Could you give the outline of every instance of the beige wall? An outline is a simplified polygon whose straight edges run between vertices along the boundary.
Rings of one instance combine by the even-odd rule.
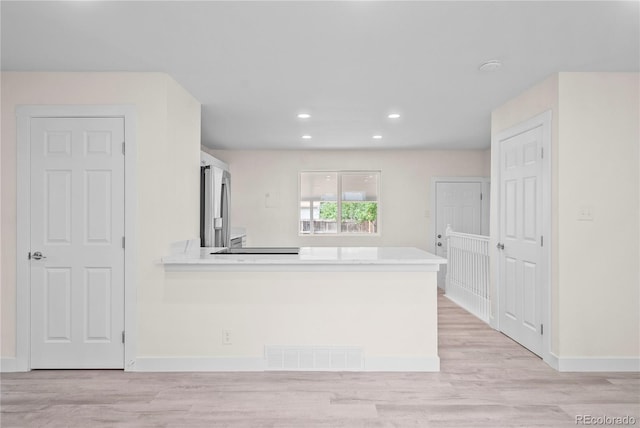
[[[163,268],[156,263],[166,252],[170,242],[198,235],[198,207],[200,124],[200,104],[167,75],[160,73],[28,73],[6,72],[1,75],[2,126],[1,141],[2,180],[1,243],[2,248],[0,297],[2,301],[0,355],[4,357],[15,357],[16,223],[16,125],[15,106],[22,105],[128,104],[135,106],[137,117],[137,144],[138,218],[126,220],[135,222],[139,241],[137,258],[138,262],[139,330],[141,350],[151,340],[156,340],[158,335],[153,329],[153,320],[149,321],[145,318],[145,308],[159,304],[164,276]]]
[[[162,352],[169,324],[160,326],[158,319],[177,307],[174,297],[165,285],[166,277],[162,266],[157,263],[166,253],[170,242],[198,236],[198,209],[200,105],[173,80],[162,73],[2,73],[1,219],[2,281],[0,292],[2,306],[1,357],[15,357],[16,223],[16,148],[15,109],[17,105],[127,104],[137,107],[137,146],[138,218],[126,220],[135,222],[139,239],[137,271],[138,283],[138,356],[156,356]],[[219,152],[214,154],[231,164],[234,191],[233,218],[235,225],[248,227],[250,245],[283,245],[411,245],[426,248],[427,218],[430,180],[432,176],[487,176],[485,153],[478,151],[435,152],[429,151],[384,152]],[[350,239],[345,242],[299,238],[297,234],[297,176],[300,169],[370,169],[382,170],[382,236],[371,239]],[[266,192],[275,193],[280,202],[277,208],[264,208],[264,196]]]
[[[619,358],[640,356],[640,314],[639,163],[639,73],[558,73],[492,112],[492,135],[548,110],[552,110],[552,303],[552,352],[560,358]],[[578,210],[585,206],[593,208],[594,221],[578,221]],[[492,224],[492,239],[497,237],[497,224]],[[497,209],[497,198],[493,198],[492,213]]]
[[[640,103],[639,92],[640,73],[559,73],[559,94],[560,114],[558,156],[560,163],[557,180],[559,196],[558,217],[560,240],[558,257],[561,262],[559,277],[559,299],[560,307],[559,330],[560,342],[559,355],[564,357],[585,356],[601,356],[640,357],[640,256],[638,239],[640,218],[638,146],[640,139]],[[594,221],[578,221],[578,211],[584,206],[593,208]]]
[[[435,272],[241,272],[192,272],[167,272],[164,294],[171,305],[156,310],[154,318],[163,336],[146,355],[169,357],[203,357],[264,358],[264,345],[329,346],[362,346],[367,358],[384,357],[425,357],[437,359],[437,313]],[[231,344],[222,344],[222,330],[231,330]]]
[[[491,148],[484,150],[483,157],[483,167],[484,175],[482,176],[489,177],[490,177],[491,169]]]
[[[432,209],[429,205],[431,178],[437,176],[489,176],[486,151],[425,151],[210,151],[211,154],[229,164],[232,178],[231,220],[233,226],[244,226],[247,230],[247,242],[249,246],[412,246],[427,249],[429,220],[425,212]],[[381,189],[380,236],[356,237],[298,236],[298,173],[305,170],[381,170]],[[277,207],[267,208],[264,196],[268,193],[278,201]]]

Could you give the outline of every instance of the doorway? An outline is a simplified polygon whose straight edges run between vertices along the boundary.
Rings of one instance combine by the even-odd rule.
[[[488,234],[489,188],[489,180],[481,177],[439,177],[432,180],[432,205],[434,209],[430,231],[430,237],[429,248],[434,254],[446,258],[447,252],[446,228],[449,224],[455,232],[478,234]],[[438,287],[445,289],[446,275],[447,269],[446,265],[441,265],[438,275]]]
[[[495,155],[493,164],[497,166],[497,227],[495,256],[497,275],[497,307],[498,329],[539,356],[545,357],[548,353],[550,332],[549,314],[550,302],[550,277],[549,266],[551,237],[550,228],[550,165],[551,113],[548,112],[501,132],[492,142],[492,151]]]
[[[19,258],[17,276],[17,370],[24,371],[37,368],[58,369],[89,368],[133,368],[135,336],[126,338],[125,331],[135,329],[135,284],[133,278],[134,231],[132,225],[125,222],[125,218],[135,213],[131,201],[135,196],[135,179],[124,179],[135,175],[134,162],[125,162],[127,149],[135,155],[134,110],[130,107],[107,106],[49,107],[19,107],[18,114],[18,254],[26,256]]]

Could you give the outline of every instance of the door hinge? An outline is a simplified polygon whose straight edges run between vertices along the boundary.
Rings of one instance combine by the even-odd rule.
[[[483,199],[483,195],[484,194],[480,193],[480,198],[481,202]]]
[[[542,235],[540,239],[541,247],[543,246],[543,237]]]
[[[540,327],[540,334],[543,335],[543,324],[541,324]]]
[[[122,247],[124,250],[125,246],[125,238],[123,235],[122,240]]]
[[[122,342],[124,345],[125,341],[125,331],[122,331]]]
[[[31,260],[32,256],[31,257],[31,252],[28,252],[28,259]]]
[[[122,142],[122,154],[125,155],[125,142]]]
[[[544,158],[544,148],[541,148],[541,158]]]

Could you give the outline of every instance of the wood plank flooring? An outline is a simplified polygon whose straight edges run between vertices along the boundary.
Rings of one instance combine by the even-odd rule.
[[[609,416],[633,416],[640,427],[640,375],[636,373],[557,373],[528,351],[440,296],[439,301],[439,334],[441,373],[322,373],[300,372],[232,373],[127,373],[120,371],[38,371],[2,374],[0,427],[11,427],[397,427],[576,427],[576,415]]]

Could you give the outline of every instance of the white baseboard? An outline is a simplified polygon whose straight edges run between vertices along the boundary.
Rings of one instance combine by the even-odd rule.
[[[436,372],[440,371],[440,358],[436,356],[434,357],[418,357],[414,358],[400,357],[365,357],[364,362],[364,371],[371,372]]]
[[[445,294],[446,299],[447,298],[458,306],[477,318],[490,326],[491,326],[492,317],[488,313],[486,319],[481,316],[477,314],[471,309],[466,306],[463,302],[450,294]]]
[[[557,359],[557,365],[556,369],[561,372],[640,372],[640,358],[608,357],[610,358],[592,357],[557,357],[553,356]]]
[[[17,359],[14,357],[4,357],[0,358],[0,372],[14,372],[18,371],[17,366]]]
[[[191,357],[142,357],[136,359],[136,363],[126,369],[127,371],[150,372],[178,372],[211,371],[227,372],[240,371],[267,371],[266,359],[262,358]],[[436,372],[440,370],[440,362],[439,357],[418,358],[384,357],[364,358],[364,371],[373,372],[393,371],[398,372]]]
[[[222,357],[141,357],[136,359],[135,363],[127,371],[153,372],[181,372],[204,371],[264,371],[266,367],[266,361],[262,358],[244,358]]]
[[[557,371],[559,371],[559,357],[553,353],[549,352],[546,358],[543,358],[543,361],[549,365],[551,367]]]
[[[266,360],[262,358],[228,358],[220,357],[216,358],[196,357],[140,357],[127,371],[154,372],[221,371],[266,371]],[[563,358],[550,353],[549,358],[545,360],[551,367],[561,372],[640,372],[640,358],[620,358],[614,357],[608,358],[586,357]],[[380,371],[411,372],[435,372],[440,371],[440,357],[422,358],[378,357],[365,358],[363,371],[372,372]],[[0,372],[18,372],[16,358],[2,357],[0,361]]]
[[[493,328],[494,330],[499,331],[499,329],[498,318],[490,314],[489,317],[489,323],[488,321],[489,326]]]

